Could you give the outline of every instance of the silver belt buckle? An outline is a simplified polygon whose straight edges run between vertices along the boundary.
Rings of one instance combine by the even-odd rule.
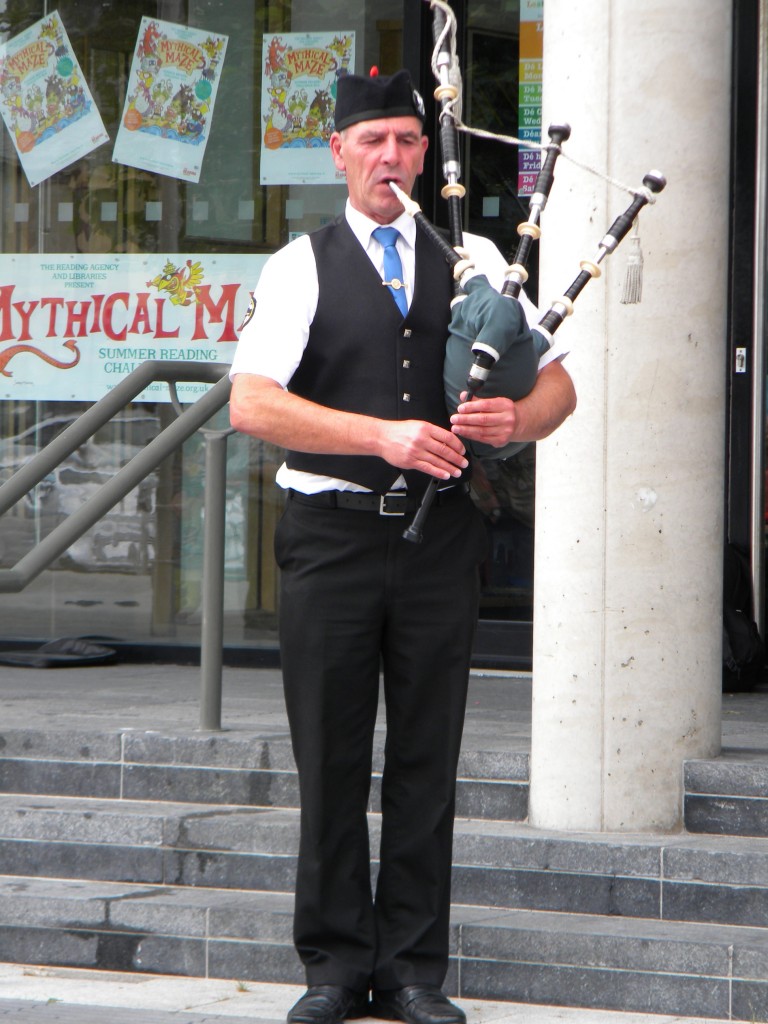
[[[380,496],[379,511],[379,515],[384,516],[404,516],[406,513],[405,508],[405,504],[407,500],[407,493],[394,491]],[[403,511],[387,510],[386,505],[388,499],[396,501],[401,498],[403,505]]]

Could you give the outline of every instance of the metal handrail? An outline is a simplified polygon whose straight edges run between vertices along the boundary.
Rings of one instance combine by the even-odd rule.
[[[214,415],[228,403],[231,387],[228,364],[149,360],[137,368],[0,486],[0,517],[156,380],[169,384],[174,400],[176,382],[213,384],[210,390],[183,411],[78,509],[72,513],[11,568],[0,569],[0,593],[18,593],[49,566]],[[219,729],[221,720],[221,630],[223,595],[223,571],[211,563],[210,552],[204,552],[203,611],[201,646],[201,729]],[[210,431],[207,443],[205,494],[205,545],[213,544],[218,533],[223,536],[227,431]]]

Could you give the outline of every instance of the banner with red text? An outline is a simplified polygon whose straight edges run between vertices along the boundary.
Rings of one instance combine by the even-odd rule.
[[[22,400],[96,401],[145,360],[184,360],[202,362],[232,362],[239,328],[267,255],[177,254],[38,255],[0,255],[0,399]],[[135,401],[169,401],[168,386],[158,383],[150,386]],[[207,389],[207,384],[178,384],[180,401],[190,401]]]

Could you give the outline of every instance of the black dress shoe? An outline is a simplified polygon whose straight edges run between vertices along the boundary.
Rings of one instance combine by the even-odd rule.
[[[306,992],[289,1011],[287,1017],[288,1024],[338,1024],[342,1021],[366,1016],[368,1012],[368,993],[359,993],[338,985],[318,985],[309,987]]]
[[[374,1016],[390,1020],[399,1020],[412,1024],[466,1024],[466,1016],[459,1007],[451,1003],[437,986],[427,985],[412,985],[396,990],[378,990],[373,993],[373,998],[370,1012]]]

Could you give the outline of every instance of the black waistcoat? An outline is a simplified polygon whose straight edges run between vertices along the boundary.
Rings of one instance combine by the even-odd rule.
[[[449,428],[443,385],[443,367],[452,293],[450,271],[442,255],[419,233],[416,242],[416,288],[407,317],[403,319],[392,297],[344,218],[311,234],[319,281],[319,300],[305,352],[289,386],[290,391],[327,407],[389,419],[421,419]],[[401,472],[381,458],[372,456],[328,455],[289,451],[286,462],[290,468],[355,482],[379,493],[385,493]],[[423,473],[407,471],[405,475],[409,491],[422,491],[428,479]]]

